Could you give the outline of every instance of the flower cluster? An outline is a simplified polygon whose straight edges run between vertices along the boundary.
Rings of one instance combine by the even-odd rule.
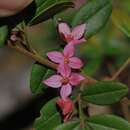
[[[43,81],[43,83],[50,87],[55,88],[60,88],[60,92],[61,100],[60,98],[57,102],[58,105],[61,109],[64,116],[64,121],[70,120],[69,119],[73,109],[73,103],[69,98],[72,92],[72,87],[75,86],[79,85],[82,80],[84,80],[84,77],[78,73],[73,72],[73,70],[80,70],[83,65],[82,61],[77,57],[75,57],[75,45],[79,44],[85,41],[84,34],[86,26],[86,24],[79,25],[73,29],[70,28],[67,23],[63,22],[60,22],[58,25],[58,30],[61,37],[67,44],[66,45],[64,48],[63,52],[54,51],[52,52],[47,53],[48,58],[53,62],[57,64],[58,64],[57,72],[58,73]]]

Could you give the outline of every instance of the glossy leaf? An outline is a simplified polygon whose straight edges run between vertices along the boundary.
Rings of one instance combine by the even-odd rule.
[[[112,128],[101,125],[90,123],[88,123],[88,125],[90,128],[90,130],[92,129],[93,130],[118,130],[113,128]]]
[[[34,64],[32,67],[31,76],[30,83],[30,87],[33,94],[38,94],[42,93],[46,90],[47,86],[42,83],[43,80],[49,77],[49,75],[51,75],[54,71],[51,70],[42,65],[38,64]]]
[[[127,12],[126,12],[123,10],[122,10],[117,9],[113,10],[112,16],[112,20],[115,25],[126,35],[129,37],[130,37],[130,17]]]
[[[45,105],[44,105],[40,112],[41,115],[40,116],[34,123],[34,126],[35,130],[51,130],[55,128],[56,127],[61,124],[61,117],[58,111],[57,112],[56,104],[56,100],[58,99],[54,99],[50,101]]]
[[[93,130],[130,130],[130,123],[127,121],[119,117],[112,115],[95,115],[97,116],[93,116],[89,118],[87,122],[88,122],[88,126]]]
[[[1,26],[0,29],[0,47],[3,47],[5,43],[6,39],[7,41],[8,32],[8,28],[5,24],[5,26]]]
[[[53,130],[73,130],[79,125],[79,121],[70,121],[72,122],[65,123],[60,125]]]
[[[86,122],[84,128],[81,128],[80,122],[78,121],[69,121],[69,122],[62,124],[56,127],[54,130],[89,130],[89,126],[88,128],[87,124]]]
[[[31,21],[30,20],[29,25],[34,25],[42,22],[43,21],[44,21],[50,18],[56,14],[66,9],[74,6],[72,2],[68,0],[56,0],[58,1],[52,0],[45,0],[47,1],[43,0],[35,0],[36,4],[36,9],[37,7],[35,15]]]
[[[125,85],[117,82],[107,81],[100,81],[102,82],[98,82],[94,84],[87,86],[82,93],[82,99],[88,101],[88,102],[100,105],[107,105],[115,103],[121,100],[121,98],[123,98],[128,92],[128,87]]]
[[[73,121],[66,123],[60,125],[55,128],[54,130],[129,130],[130,128],[130,123],[127,121],[119,117],[113,115],[109,115],[108,114],[104,115],[96,115],[91,117],[87,119],[88,120],[84,122],[84,126],[85,126],[84,128],[80,128],[80,122],[78,121]]]
[[[87,38],[89,38],[95,34],[99,31],[100,31],[102,27],[106,24],[108,20],[112,10],[111,0],[91,0],[82,7],[74,18],[72,22],[72,26],[76,26],[76,25],[81,23],[85,23],[87,24],[85,36]]]

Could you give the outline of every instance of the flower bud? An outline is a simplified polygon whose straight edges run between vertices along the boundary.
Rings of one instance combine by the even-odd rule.
[[[73,102],[69,99],[63,100],[65,99],[59,99],[57,102],[58,105],[62,111],[63,115],[68,115],[66,114],[72,113],[74,106]]]
[[[4,17],[9,16],[16,14],[29,5],[33,0],[0,0],[0,17]]]

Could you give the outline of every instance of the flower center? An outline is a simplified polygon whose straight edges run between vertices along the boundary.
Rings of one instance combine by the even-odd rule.
[[[64,85],[69,83],[69,78],[63,77],[61,81],[63,83],[61,84],[65,84]]]
[[[68,58],[64,58],[64,63],[67,64],[69,63],[69,59]]]

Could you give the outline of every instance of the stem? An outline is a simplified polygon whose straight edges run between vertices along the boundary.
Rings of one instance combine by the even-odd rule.
[[[24,34],[24,39],[25,39],[28,50],[35,54],[35,52],[32,48],[29,42],[28,37],[26,32],[27,32],[25,27],[24,31],[25,29]]]
[[[15,46],[13,45],[9,42],[8,43],[8,47],[9,47],[16,50],[17,51],[29,57],[43,65],[44,65],[53,69],[56,69],[57,67],[57,65],[42,57],[38,55],[28,51],[28,50],[25,49],[16,45]]]
[[[35,54],[31,52],[30,52],[24,48],[23,48],[19,46],[16,45],[18,44],[13,45],[12,43],[8,41],[7,47],[8,45],[8,47],[13,49],[17,51],[17,52],[21,52],[20,53],[25,55],[31,58],[37,62],[43,65],[53,69],[56,70],[57,68],[57,64],[55,64],[52,62],[48,60],[43,57],[42,57],[35,53]],[[96,82],[96,80],[91,77],[87,76],[85,76],[86,78],[84,81],[85,84],[92,84]]]
[[[126,120],[127,119],[130,123],[130,109],[129,111],[130,100],[126,97],[124,98],[120,101],[120,103],[123,114]],[[130,63],[130,56],[126,61],[116,73],[115,73],[111,79],[112,80],[116,80],[118,77],[123,71],[124,69],[125,71],[125,69]]]
[[[117,78],[121,73],[130,63],[130,56],[126,61],[121,67],[113,76],[111,79],[112,80],[116,80]]]
[[[130,114],[129,107],[128,107],[130,104],[130,102],[128,98],[123,98],[120,103],[121,105],[122,111],[125,118],[126,119],[130,122]]]
[[[83,111],[81,105],[81,98],[80,100],[81,95],[79,93],[78,98],[78,106],[79,112],[80,124],[81,128],[84,128],[85,124],[84,123],[84,116]]]
[[[25,22],[23,21],[21,25],[21,28],[18,27],[19,29],[23,34],[23,41],[25,42],[21,42],[25,44],[27,49],[31,52],[35,54],[36,52],[31,46],[29,42],[27,31],[27,28]]]
[[[85,80],[84,79],[83,84],[87,84],[87,85],[96,83],[97,81],[97,80],[89,76],[85,75],[84,74]]]

